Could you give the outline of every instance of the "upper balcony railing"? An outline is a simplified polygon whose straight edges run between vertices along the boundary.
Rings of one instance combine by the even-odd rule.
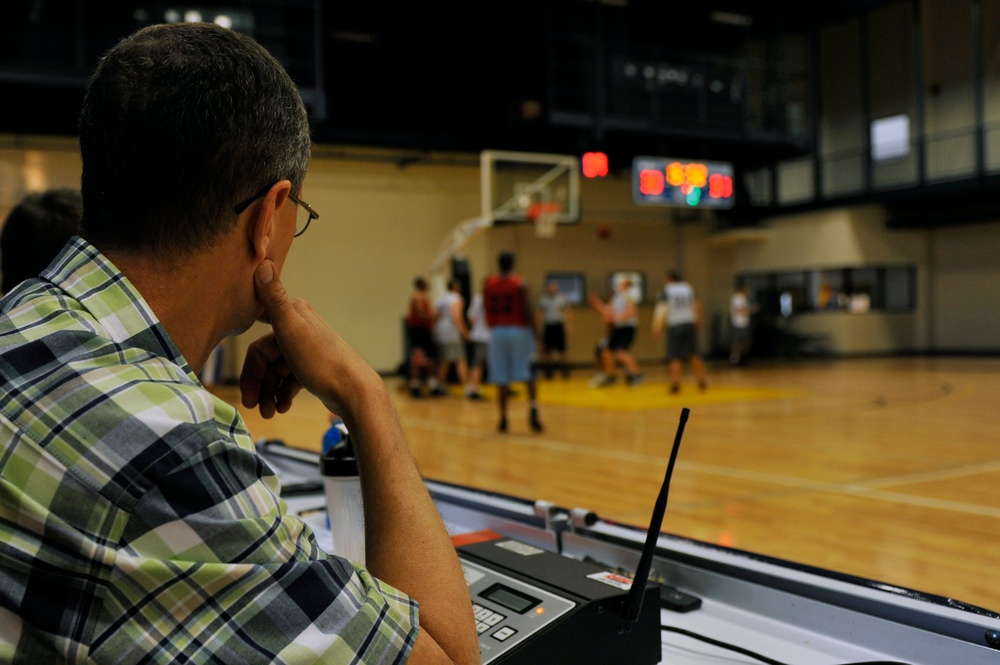
[[[958,129],[910,138],[905,149],[892,151],[898,156],[875,160],[868,146],[833,151],[784,162],[772,168],[763,168],[745,174],[744,182],[750,207],[786,208],[843,202],[855,203],[867,199],[878,201],[893,193],[917,192],[939,185],[952,183],[973,185],[988,176],[1000,175],[1000,122],[987,125]]]

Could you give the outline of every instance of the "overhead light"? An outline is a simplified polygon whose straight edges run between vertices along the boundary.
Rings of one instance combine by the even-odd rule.
[[[238,30],[249,34],[253,32],[255,25],[253,11],[229,7],[210,10],[181,5],[165,9],[163,15],[164,22],[171,23],[186,22],[190,23],[211,22],[224,28]],[[139,20],[138,9],[134,15],[137,21]]]
[[[731,25],[743,27],[751,27],[754,19],[750,16],[730,12],[718,11],[713,11],[711,15],[711,19],[716,22]]]

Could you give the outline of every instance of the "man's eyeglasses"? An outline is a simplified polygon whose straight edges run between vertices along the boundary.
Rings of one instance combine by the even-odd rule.
[[[319,214],[307,203],[289,192],[288,197],[302,209],[296,216],[296,230],[293,237],[298,237],[304,233],[312,220],[319,218]],[[248,207],[267,193],[273,185],[264,188],[249,198],[234,207],[234,212],[238,215],[245,211]]]

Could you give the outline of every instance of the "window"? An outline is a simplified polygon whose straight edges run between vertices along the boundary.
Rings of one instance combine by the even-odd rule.
[[[645,273],[637,271],[616,271],[609,274],[608,279],[608,290],[613,293],[617,291],[620,283],[625,280],[629,281],[631,285],[630,291],[632,299],[635,304],[644,304],[646,297]]]
[[[542,294],[546,291],[549,282],[554,282],[558,284],[559,290],[571,305],[583,305],[586,301],[586,286],[584,273],[580,272],[551,272],[546,274]]]
[[[904,312],[913,311],[916,301],[916,275],[913,266],[865,266],[738,275],[737,283],[745,285],[751,298],[760,305],[762,312],[786,317],[804,312],[836,311],[862,313],[871,311]]]
[[[884,294],[885,298],[882,304],[887,311],[912,311],[915,306],[916,275],[914,269],[900,268],[886,268],[884,275]]]
[[[904,157],[909,154],[910,133],[908,116],[904,114],[873,120],[870,127],[871,157],[874,162]]]
[[[775,300],[775,295],[772,283],[772,275],[761,274],[763,275],[744,275],[739,278],[738,284],[746,285],[748,296],[751,302],[758,303],[764,311],[773,311],[776,309]]]
[[[776,274],[775,286],[779,295],[779,313],[783,316],[789,316],[807,308],[808,302],[806,296],[806,277],[807,273],[803,272],[789,272]]]
[[[812,279],[811,301],[815,310],[833,310],[846,308],[846,294],[844,288],[845,270],[824,270],[811,273]]]

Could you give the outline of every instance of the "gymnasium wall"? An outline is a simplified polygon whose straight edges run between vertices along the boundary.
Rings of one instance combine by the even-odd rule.
[[[548,270],[580,270],[586,274],[588,291],[605,295],[607,274],[614,270],[642,270],[652,299],[668,268],[679,268],[694,285],[703,300],[707,320],[700,344],[707,353],[727,336],[727,299],[739,271],[910,262],[918,268],[918,306],[914,314],[824,313],[797,316],[790,324],[804,331],[827,334],[834,354],[914,352],[1000,352],[1000,263],[1000,221],[931,231],[889,231],[884,228],[879,207],[843,209],[775,219],[753,232],[712,233],[711,219],[678,220],[672,210],[632,205],[629,178],[620,175],[601,181],[584,181],[582,191],[582,218],[579,224],[560,226],[554,239],[538,238],[530,226],[495,227],[475,237],[461,252],[469,262],[474,286],[493,270],[498,251],[511,248],[519,256],[519,269],[536,295]],[[304,196],[322,215],[292,247],[283,277],[292,292],[309,300],[377,370],[392,373],[404,359],[402,319],[413,278],[427,273],[442,241],[460,221],[479,216],[479,166],[440,158],[403,167],[390,159],[326,157],[319,147],[306,180]],[[78,186],[80,165],[75,140],[41,137],[0,137],[0,215],[4,216],[26,192],[54,186]],[[589,364],[603,326],[591,308],[575,308],[571,360]],[[644,305],[635,353],[644,362],[657,362],[663,357],[662,340],[652,339],[649,330],[651,305]],[[260,325],[231,342],[226,373],[233,375],[247,343],[264,329]],[[607,222],[613,229],[608,239],[598,238],[597,227]]]

